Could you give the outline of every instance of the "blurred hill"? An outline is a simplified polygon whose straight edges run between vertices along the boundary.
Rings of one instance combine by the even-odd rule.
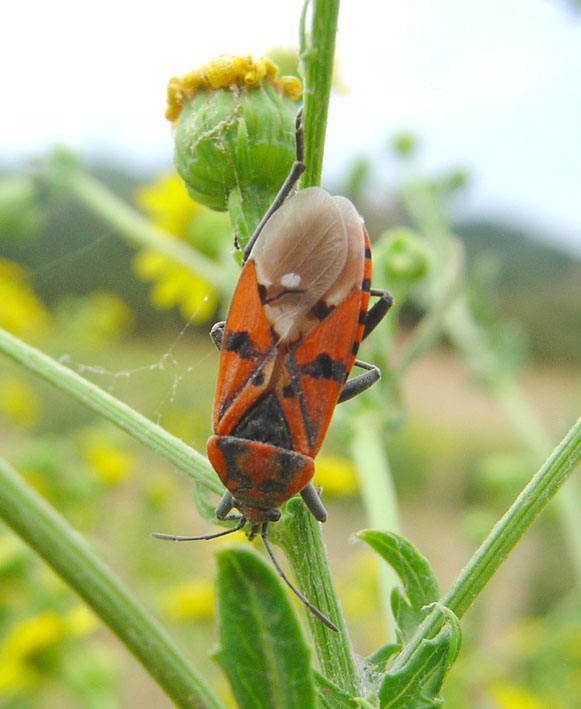
[[[581,338],[579,331],[581,292],[581,260],[550,245],[554,235],[532,235],[514,226],[491,219],[484,221],[464,222],[453,227],[465,244],[469,269],[480,268],[483,262],[494,277],[488,291],[500,317],[519,323],[529,343],[530,353],[534,359],[576,366],[581,359]],[[50,205],[47,217],[38,234],[18,240],[0,237],[0,256],[20,261],[28,266],[37,293],[49,304],[68,294],[81,294],[101,289],[114,291],[132,307],[136,314],[139,332],[179,327],[180,319],[176,311],[160,313],[152,308],[148,299],[148,285],[137,280],[130,269],[134,250],[78,203],[64,195]],[[121,197],[131,202],[136,188],[146,180],[106,167],[92,169],[93,174]],[[369,221],[389,226],[393,219],[393,213],[383,215],[374,213]]]
[[[505,319],[519,322],[524,330],[533,358],[546,361],[558,361],[575,366],[581,361],[581,261],[572,255],[550,245],[553,239],[551,234],[531,234],[512,225],[490,220],[484,221],[465,222],[456,226],[455,230],[464,242],[469,268],[473,268],[478,261],[486,258],[492,261],[492,266],[496,273],[495,281],[499,289],[491,294],[499,313]]]

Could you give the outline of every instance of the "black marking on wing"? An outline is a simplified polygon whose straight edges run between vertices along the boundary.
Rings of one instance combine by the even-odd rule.
[[[291,294],[302,294],[307,291],[304,289],[299,289],[285,288],[277,294],[267,298],[266,291],[263,298],[261,294],[261,300],[263,304],[269,304],[274,302],[280,298],[286,295]]]
[[[229,481],[235,482],[235,492],[253,489],[254,485],[250,478],[246,474],[241,471],[238,459],[245,451],[244,445],[231,437],[219,437],[216,444],[222,453],[224,457],[226,468],[226,474]]]
[[[347,375],[346,369],[342,361],[333,359],[326,353],[321,353],[312,361],[302,365],[299,370],[301,374],[305,374],[318,379],[331,379],[341,383],[344,381]]]
[[[311,313],[320,321],[324,320],[332,311],[336,307],[333,305],[327,305],[321,298],[311,309]]]
[[[250,338],[245,338],[242,336],[247,335],[246,331],[230,331],[235,335],[239,335],[238,342],[247,358],[256,358],[255,365],[250,375],[240,383],[238,387],[222,400],[219,409],[218,416],[221,420],[225,414],[235,400],[248,385],[259,387],[263,385],[265,377],[264,373],[264,369],[276,354],[277,349],[274,336],[274,332],[271,327],[271,337],[273,341],[269,349],[262,353],[256,350]],[[236,350],[241,358],[244,358],[240,351]],[[233,344],[236,345],[236,338],[233,338]]]
[[[231,351],[235,352],[243,359],[254,358],[260,355],[260,352],[256,349],[248,331],[244,330],[238,331],[234,330],[230,330],[226,332],[223,346],[226,351]]]
[[[282,396],[285,398],[294,398],[296,394],[295,387],[292,383],[288,383],[290,384],[285,385],[282,390]]]
[[[361,287],[363,291],[368,292],[370,291],[371,283],[370,279],[368,278],[364,278],[362,282],[362,286]]]
[[[263,442],[290,450],[293,450],[293,438],[289,426],[275,392],[267,392],[253,403],[244,414],[229,435],[239,438]]]

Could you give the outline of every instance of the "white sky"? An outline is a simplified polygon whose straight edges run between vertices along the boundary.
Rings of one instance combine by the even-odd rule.
[[[339,182],[341,171],[360,152],[386,157],[385,144],[394,131],[409,127],[422,138],[424,166],[434,169],[465,165],[474,177],[466,204],[472,214],[501,213],[520,223],[553,231],[581,254],[581,15],[570,12],[563,0],[342,0],[338,40],[341,76],[350,93],[333,97],[324,165],[329,183]],[[93,4],[64,0],[47,2],[19,0],[4,7],[0,45],[0,82],[2,101],[0,116],[0,165],[36,156],[56,141],[79,148],[85,155],[99,156],[135,167],[165,167],[171,162],[172,142],[169,126],[163,117],[166,81],[223,52],[260,54],[273,45],[295,45],[302,0],[223,0],[215,3],[173,0],[157,3],[103,0]]]

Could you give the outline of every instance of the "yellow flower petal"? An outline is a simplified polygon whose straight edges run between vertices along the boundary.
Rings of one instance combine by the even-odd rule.
[[[212,618],[214,609],[214,595],[211,581],[204,578],[196,578],[188,582],[178,585],[166,592],[162,600],[162,605],[166,613],[176,620],[194,620]]]
[[[317,458],[314,483],[320,485],[324,490],[326,494],[347,496],[354,495],[357,491],[357,480],[355,470],[352,464],[348,459],[336,456],[326,455],[322,455]]]

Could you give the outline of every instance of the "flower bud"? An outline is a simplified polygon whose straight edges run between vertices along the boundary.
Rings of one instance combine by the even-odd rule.
[[[250,56],[238,57],[224,55],[178,79],[171,79],[168,86],[168,104],[166,115],[176,127],[174,160],[192,198],[216,211],[229,210],[235,232],[243,245],[266,210],[285,178],[295,157],[295,122],[297,111],[296,101],[302,92],[300,82],[293,76],[277,78],[278,68],[268,59],[252,60]]]
[[[425,244],[412,230],[405,228],[395,228],[387,231],[382,235],[379,246],[376,252],[376,261],[382,263],[388,284],[404,284],[408,285],[424,277],[429,267],[429,252]]]

